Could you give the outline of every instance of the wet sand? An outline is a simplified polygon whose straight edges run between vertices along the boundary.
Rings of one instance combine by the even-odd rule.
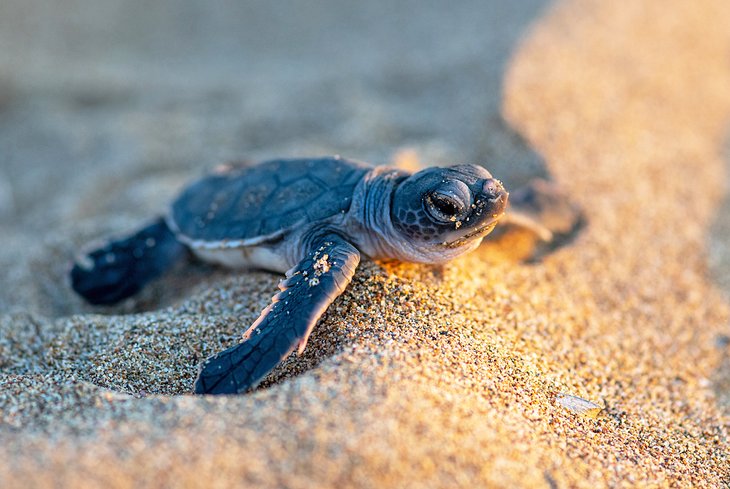
[[[382,44],[404,39],[385,54],[378,45],[350,63],[343,60],[363,47],[356,29],[335,29],[348,16],[320,3],[308,15],[343,36],[338,48],[324,52],[342,65],[306,56],[326,49],[303,31],[297,78],[276,63],[293,55],[272,38],[260,58],[252,57],[253,74],[232,72],[228,81],[202,75],[171,81],[145,65],[148,86],[134,80],[122,52],[90,72],[64,51],[46,59],[28,46],[34,64],[1,57],[0,145],[11,150],[0,168],[12,186],[0,189],[0,230],[3,234],[0,333],[0,486],[135,487],[222,487],[238,484],[254,487],[509,487],[722,486],[730,483],[729,302],[721,277],[729,240],[720,213],[727,190],[726,140],[730,115],[730,4],[721,0],[691,2],[560,2],[546,10],[537,2],[504,11],[488,2],[482,17],[465,7],[450,25],[435,6],[414,11],[394,9],[382,31]],[[189,395],[200,359],[236,341],[270,299],[279,278],[267,273],[236,274],[198,265],[178,269],[137,298],[110,311],[88,308],[70,293],[62,278],[75,249],[90,238],[130,228],[156,210],[188,179],[225,158],[337,152],[381,163],[393,158],[410,147],[427,163],[494,160],[495,173],[515,185],[536,174],[548,173],[568,191],[585,213],[587,225],[571,240],[536,263],[523,261],[531,240],[515,232],[490,241],[474,253],[443,267],[364,262],[352,285],[325,314],[302,357],[292,357],[254,394],[225,398],[202,398]],[[566,394],[589,400],[603,409],[583,415],[560,404]],[[222,40],[191,54],[193,58],[228,45]],[[170,61],[169,72],[185,75],[185,67]],[[252,27],[272,25],[252,16]],[[15,14],[32,7],[10,4]],[[377,15],[363,6],[366,21]],[[297,28],[282,16],[283,28]]]

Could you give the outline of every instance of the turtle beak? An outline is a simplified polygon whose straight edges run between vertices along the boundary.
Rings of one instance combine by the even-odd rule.
[[[501,216],[506,210],[509,194],[505,189],[502,183],[498,179],[490,178],[485,180],[482,189],[482,198],[486,205],[487,211],[495,217]]]

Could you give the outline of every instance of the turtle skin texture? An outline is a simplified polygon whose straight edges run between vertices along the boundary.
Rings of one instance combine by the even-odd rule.
[[[208,358],[202,366],[194,387],[196,394],[233,394],[244,391],[258,384],[275,366],[295,349],[300,352],[304,350],[308,338],[317,321],[335,298],[341,294],[352,279],[360,259],[359,251],[336,234],[318,238],[308,256],[289,272],[288,277],[279,284],[280,291],[245,334],[242,342]]]
[[[87,253],[83,259],[74,264],[69,274],[72,288],[90,303],[96,305],[112,305],[137,293],[148,283],[162,275],[178,261],[189,253],[187,248],[177,240],[176,236],[171,232],[163,218],[158,218],[135,233],[131,236],[109,241],[102,246]]]

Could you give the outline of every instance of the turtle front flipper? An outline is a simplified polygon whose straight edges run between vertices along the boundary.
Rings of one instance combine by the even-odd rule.
[[[151,281],[161,275],[185,255],[187,248],[177,240],[162,217],[130,236],[113,241],[86,254],[75,263],[70,273],[71,284],[74,290],[91,304],[100,305],[108,305],[118,302],[135,294]]]
[[[567,193],[556,184],[545,179],[535,178],[510,194],[508,210],[500,221],[502,226],[513,226],[529,230],[544,242],[551,242],[557,237],[570,235],[581,224],[582,214],[578,208],[569,197]]]
[[[329,235],[315,241],[307,257],[287,273],[287,278],[279,283],[280,291],[245,334],[242,342],[207,359],[202,366],[194,387],[196,394],[233,394],[243,392],[254,387],[279,363],[296,348],[301,353],[315,324],[333,300],[343,292],[351,280],[360,259],[359,251],[338,235]]]

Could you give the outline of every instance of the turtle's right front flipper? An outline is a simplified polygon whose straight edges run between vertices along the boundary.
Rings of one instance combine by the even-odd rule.
[[[131,236],[109,242],[105,245],[88,253],[76,262],[70,273],[71,283],[74,290],[92,304],[107,305],[118,302],[135,294],[145,285],[161,275],[186,254],[186,247],[177,240],[162,217]]]
[[[351,280],[360,259],[360,254],[353,246],[337,235],[330,235],[315,242],[312,250],[304,260],[287,273],[288,277],[279,284],[281,291],[273,299],[273,303],[264,310],[259,318],[244,335],[244,341],[211,357],[203,363],[194,387],[196,394],[231,394],[240,393],[254,387],[281,361],[295,349],[302,351],[315,324],[333,300],[343,292]]]

